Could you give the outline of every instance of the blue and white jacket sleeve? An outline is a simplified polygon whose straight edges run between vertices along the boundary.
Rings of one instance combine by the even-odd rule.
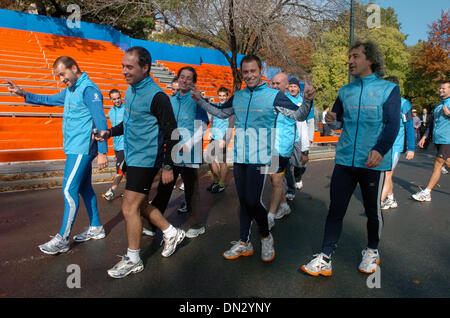
[[[207,112],[216,117],[224,119],[229,117],[234,114],[234,110],[232,106],[233,102],[233,95],[225,104],[220,107],[210,103],[203,99],[200,99],[198,103],[201,107],[203,109]]]
[[[294,104],[284,93],[280,91],[276,96],[274,102],[274,109],[282,114],[287,117],[295,120],[296,121],[305,121],[309,114],[311,110],[312,105],[312,101],[304,98],[301,106]]]
[[[103,98],[99,91],[92,87],[87,87],[84,91],[83,100],[89,109],[90,112],[93,119],[94,124],[94,128],[101,130],[106,130],[108,129],[106,117],[104,113],[103,104]],[[105,141],[103,142],[98,142],[98,153],[106,154],[108,151],[107,146],[107,142]]]
[[[25,98],[25,102],[28,103],[39,105],[50,106],[64,106],[66,92],[66,88],[64,90],[56,94],[52,95],[43,95],[26,92]]]

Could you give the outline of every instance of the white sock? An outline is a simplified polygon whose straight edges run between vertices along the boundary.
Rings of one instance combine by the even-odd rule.
[[[274,220],[274,218],[275,214],[270,212],[268,214],[268,219]]]
[[[168,237],[172,237],[176,235],[176,228],[171,225],[169,225],[169,227],[165,230],[162,231],[164,235],[164,236]]]
[[[280,207],[287,207],[288,206],[287,202],[281,202],[280,205]]]
[[[431,190],[427,188],[426,187],[423,191],[428,194],[432,193],[431,192]]]
[[[394,195],[392,193],[391,195],[387,195],[387,197],[389,200],[393,200],[394,199]]]
[[[127,256],[130,260],[131,262],[135,263],[139,262],[140,258],[140,249],[136,250],[127,249]]]

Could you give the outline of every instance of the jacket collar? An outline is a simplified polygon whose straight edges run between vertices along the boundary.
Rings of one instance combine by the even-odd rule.
[[[82,83],[88,79],[88,77],[86,73],[84,72],[83,71],[81,76],[80,76],[72,87],[70,87],[70,90],[73,91],[79,87]]]
[[[251,89],[248,87],[244,88],[247,90],[251,92],[256,91],[262,90],[268,87],[267,83],[264,81],[263,80],[261,84],[257,86],[252,89]]]
[[[191,90],[189,90],[189,91],[185,93],[187,94],[181,95],[181,91],[178,91],[176,95],[175,96],[179,101],[183,101],[183,102],[190,99],[191,97]]]
[[[147,76],[139,82],[134,84],[130,84],[132,85],[130,86],[136,90],[143,88],[153,81],[151,77],[152,76]]]
[[[112,109],[122,109],[124,107],[124,103],[122,102],[120,106],[116,107],[118,106],[113,106]]]
[[[378,74],[374,72],[371,75],[361,78],[356,77],[354,81],[354,82],[359,84],[360,83],[367,84],[374,81],[379,79],[380,78]]]

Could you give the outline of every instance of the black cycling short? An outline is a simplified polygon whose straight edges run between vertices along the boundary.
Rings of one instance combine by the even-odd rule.
[[[155,177],[159,173],[160,168],[153,168],[155,167],[149,168],[128,166],[127,169],[127,177],[125,189],[131,191],[148,195]]]
[[[271,174],[285,173],[285,171],[289,163],[290,158],[289,158],[281,156],[274,157],[273,155],[271,165],[269,169]],[[279,158],[278,159],[278,160],[275,159]]]
[[[437,144],[436,146],[438,151],[437,153],[437,157],[441,158],[445,160],[447,160],[450,156],[450,144]]]

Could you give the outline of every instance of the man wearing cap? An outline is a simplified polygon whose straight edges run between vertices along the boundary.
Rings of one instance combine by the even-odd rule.
[[[298,191],[303,188],[302,176],[306,170],[306,163],[308,162],[309,148],[313,136],[314,128],[311,134],[307,119],[314,113],[313,109],[314,105],[312,105],[311,111],[310,111],[306,120],[302,122],[297,122],[297,130],[301,139],[299,143],[298,140],[294,145],[293,155],[290,161],[294,168],[293,168],[295,183],[295,187]],[[289,80],[289,86],[288,91],[286,94],[289,99],[294,103],[298,105],[302,105],[303,99],[300,93],[300,85],[297,78],[294,77]],[[293,200],[295,196],[295,192],[288,182],[288,190],[286,196],[288,200]],[[291,180],[290,166],[286,176],[286,181]]]

